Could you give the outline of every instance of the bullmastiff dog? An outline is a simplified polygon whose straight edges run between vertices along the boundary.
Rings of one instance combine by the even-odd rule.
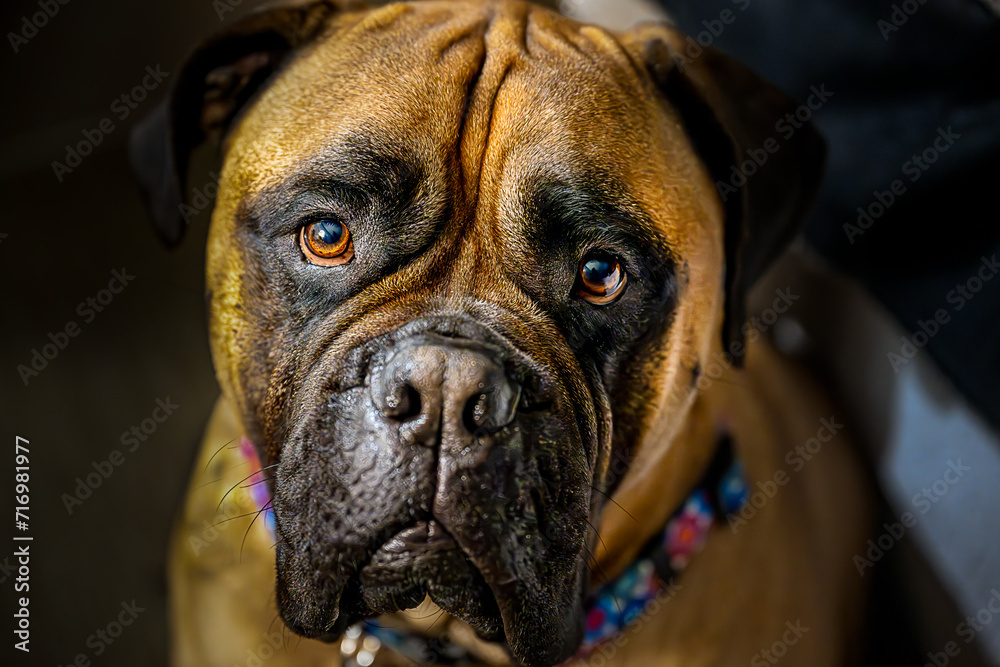
[[[739,63],[712,49],[699,50],[671,25],[645,25],[619,33],[575,22],[548,8],[517,1],[418,1],[370,7],[352,2],[305,0],[259,10],[201,47],[182,70],[166,105],[136,131],[132,150],[160,235],[177,243],[189,217],[183,197],[191,151],[210,138],[221,142],[223,157],[208,242],[206,273],[211,349],[222,394],[210,423],[168,558],[175,665],[626,665],[842,665],[855,660],[864,590],[851,558],[862,550],[870,518],[867,486],[836,411],[803,371],[772,349],[747,317],[748,290],[794,234],[820,178],[823,143],[812,127],[797,121],[790,136],[775,129],[795,118],[796,104]]]

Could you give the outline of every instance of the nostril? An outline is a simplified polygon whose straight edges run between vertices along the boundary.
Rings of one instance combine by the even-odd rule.
[[[421,415],[421,400],[419,392],[409,383],[404,382],[397,385],[393,392],[384,398],[386,407],[383,412],[387,416],[401,421],[405,421]]]
[[[473,433],[482,428],[486,423],[489,418],[490,406],[490,397],[488,392],[482,392],[473,395],[467,400],[463,410],[463,424],[468,432]]]

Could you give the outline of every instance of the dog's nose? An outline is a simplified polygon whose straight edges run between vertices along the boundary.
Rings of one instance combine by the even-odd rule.
[[[397,425],[404,440],[435,446],[442,439],[466,438],[479,432],[496,430],[510,423],[515,414],[520,393],[519,387],[506,376],[503,366],[490,348],[472,341],[428,335],[404,343],[394,351],[382,368],[373,375],[370,385],[375,404],[389,422]]]

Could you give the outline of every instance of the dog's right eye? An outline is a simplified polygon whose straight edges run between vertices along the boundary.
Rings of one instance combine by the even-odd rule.
[[[599,254],[585,256],[580,265],[576,290],[577,295],[592,304],[599,305],[605,305],[613,302],[620,296],[626,283],[627,277],[624,269],[618,261],[612,257]]]
[[[322,266],[333,266],[347,263],[353,258],[353,243],[349,229],[337,220],[325,218],[305,225],[300,230],[300,246],[306,258],[310,263]]]

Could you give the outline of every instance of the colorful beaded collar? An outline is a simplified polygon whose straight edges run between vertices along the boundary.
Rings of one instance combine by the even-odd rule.
[[[584,659],[602,644],[626,628],[687,566],[691,558],[701,551],[714,525],[741,508],[748,495],[742,464],[733,457],[730,441],[723,439],[713,462],[700,482],[667,522],[663,530],[648,542],[632,565],[614,581],[603,586],[587,601],[586,608],[585,635],[580,648],[570,661]],[[368,621],[350,626],[340,644],[345,667],[367,667],[381,648],[388,648],[419,664],[473,665],[481,663],[463,647],[443,640],[405,632]],[[274,533],[274,520],[268,488],[262,474],[250,478],[248,485],[257,508],[262,508],[268,530]],[[254,445],[244,438],[239,451],[258,470],[260,465]]]

